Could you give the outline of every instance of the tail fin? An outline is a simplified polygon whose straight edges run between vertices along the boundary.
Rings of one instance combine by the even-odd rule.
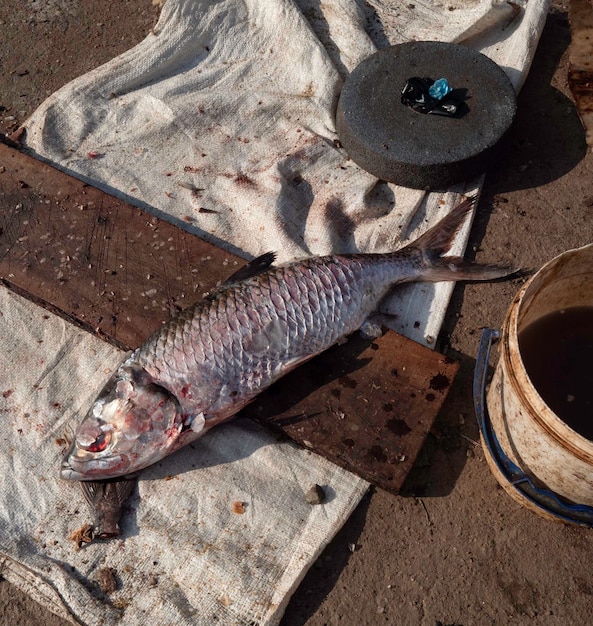
[[[446,216],[417,239],[406,246],[403,250],[416,251],[421,254],[423,267],[421,280],[433,282],[443,281],[472,280],[491,280],[507,276],[516,272],[518,270],[507,265],[483,265],[465,261],[462,257],[442,256],[452,248],[455,236],[461,227],[467,214],[471,211],[477,197],[473,196],[465,199]]]

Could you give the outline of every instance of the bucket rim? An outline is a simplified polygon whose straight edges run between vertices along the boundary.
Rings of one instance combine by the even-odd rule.
[[[584,246],[568,250],[558,255],[543,265],[525,284],[516,295],[503,323],[501,341],[505,344],[505,349],[501,351],[504,359],[508,375],[523,403],[531,409],[530,413],[535,422],[556,441],[578,458],[593,465],[593,441],[585,437],[567,425],[546,403],[532,382],[525,368],[518,343],[518,328],[525,296],[535,283],[568,258],[588,249],[593,250],[593,243]]]
[[[480,439],[487,463],[493,475],[502,487],[516,502],[546,519],[593,528],[593,507],[569,501],[546,487],[537,486],[529,475],[511,460],[502,447],[490,417],[485,395],[489,355],[492,344],[500,339],[502,333],[492,328],[483,329],[477,356],[473,384],[474,407],[480,433]]]

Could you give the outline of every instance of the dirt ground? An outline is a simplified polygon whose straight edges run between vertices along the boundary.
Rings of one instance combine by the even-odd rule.
[[[523,279],[492,284],[457,286],[440,339],[440,350],[461,361],[461,368],[448,399],[400,496],[395,497],[377,489],[370,492],[309,572],[289,603],[282,626],[406,624],[436,626],[504,624],[589,625],[593,608],[593,576],[590,565],[593,548],[592,531],[546,521],[516,504],[497,484],[489,470],[479,443],[470,390],[481,327],[498,328]],[[583,131],[567,87],[567,50],[570,40],[566,3],[554,1],[527,81],[523,89],[508,152],[486,179],[468,253],[480,261],[509,261],[519,267],[536,269],[561,251],[593,242],[593,155],[587,151]],[[49,94],[71,79],[135,45],[153,25],[159,10],[145,0],[104,4],[93,0],[10,0],[0,3],[0,132],[11,132]],[[57,626],[63,623],[6,582],[0,580],[0,624]]]

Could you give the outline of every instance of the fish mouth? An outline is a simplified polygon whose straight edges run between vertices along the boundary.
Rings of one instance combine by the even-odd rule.
[[[91,480],[78,472],[71,467],[69,463],[63,462],[60,471],[60,478],[67,480],[76,480],[80,481],[87,480]]]
[[[94,481],[120,477],[128,474],[130,463],[129,459],[123,455],[102,459],[96,459],[85,461],[78,459],[64,459],[61,466],[60,473],[60,477],[65,480],[90,481]]]

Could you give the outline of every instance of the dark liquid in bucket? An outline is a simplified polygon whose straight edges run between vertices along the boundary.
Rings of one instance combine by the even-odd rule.
[[[535,388],[551,410],[571,428],[586,438],[593,440],[593,307],[574,307],[546,315],[530,325],[520,332],[518,338],[522,359],[527,372]]]

